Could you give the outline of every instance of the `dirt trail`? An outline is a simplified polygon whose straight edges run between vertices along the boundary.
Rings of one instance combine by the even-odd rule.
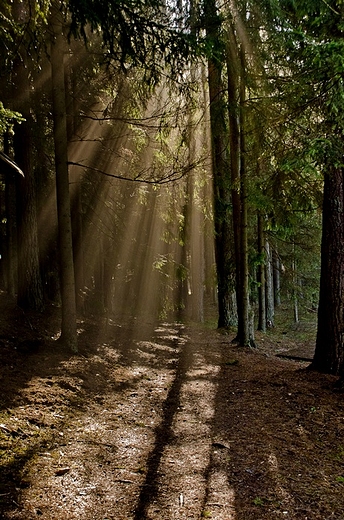
[[[56,342],[47,341],[35,351],[13,351],[12,339],[3,340],[2,395],[0,425],[0,519],[32,520],[38,517],[49,520],[173,520],[211,518],[219,520],[274,520],[280,518],[310,520],[344,519],[344,410],[343,395],[332,392],[334,379],[307,371],[304,363],[276,358],[266,338],[264,350],[256,351],[237,348],[230,343],[230,337],[200,327],[165,324],[138,330],[113,323],[107,330],[106,341],[97,326],[83,330],[80,324],[81,351],[77,357],[56,349]]]

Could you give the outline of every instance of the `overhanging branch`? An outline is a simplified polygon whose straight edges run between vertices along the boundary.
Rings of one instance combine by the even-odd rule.
[[[202,159],[198,161],[185,166],[180,167],[172,170],[172,172],[165,176],[157,179],[147,178],[143,177],[144,173],[148,173],[150,169],[142,170],[141,169],[140,173],[133,177],[128,177],[111,173],[95,167],[85,165],[81,163],[69,161],[68,164],[74,166],[83,168],[87,170],[93,171],[109,177],[132,182],[137,182],[147,184],[160,185],[178,181],[200,164],[205,161]]]

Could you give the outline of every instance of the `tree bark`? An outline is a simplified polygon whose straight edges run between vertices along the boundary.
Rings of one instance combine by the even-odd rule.
[[[208,61],[208,79],[210,103],[210,111],[213,175],[214,205],[215,251],[217,274],[218,296],[218,327],[229,327],[231,323],[231,299],[232,289],[231,285],[232,263],[231,247],[232,239],[230,205],[231,197],[227,143],[226,137],[227,133],[225,117],[226,109],[221,76],[222,68],[222,63],[219,57],[213,55]],[[206,4],[207,36],[213,40],[215,49],[219,47],[218,42],[220,21],[214,0],[209,0]]]
[[[258,268],[258,299],[259,303],[258,322],[258,330],[265,332],[266,330],[266,291],[265,268],[266,259],[265,242],[265,236],[263,226],[263,218],[259,211],[258,216],[258,250],[260,258],[260,262]]]
[[[66,101],[65,96],[64,67],[63,59],[65,50],[63,32],[62,16],[56,2],[52,7],[52,24],[54,37],[52,41],[51,50],[52,82],[52,86],[54,133],[56,180],[59,239],[61,301],[62,307],[61,341],[67,345],[73,352],[77,352],[76,308],[73,254],[70,198],[67,145]]]
[[[299,304],[298,291],[298,284],[297,265],[295,255],[295,244],[293,244],[293,255],[291,268],[292,272],[292,286],[293,302],[294,318],[294,322],[297,323],[299,322],[299,307],[298,302]]]
[[[280,276],[281,268],[279,256],[277,251],[274,249],[272,254],[273,260],[273,278],[274,300],[274,304],[275,308],[280,306],[281,302],[280,287]]]
[[[32,169],[32,159],[31,161],[32,145],[31,132],[29,119],[32,119],[27,115],[27,121],[16,128],[14,143],[16,161],[24,173],[25,177],[17,177],[17,207],[18,229],[18,288],[17,297],[18,305],[25,309],[43,310],[43,293],[39,267],[36,203],[35,182]]]
[[[189,271],[190,276],[191,298],[191,311],[190,316],[193,321],[200,322],[204,322],[204,236],[202,232],[203,224],[203,218],[200,206],[200,187],[197,181],[196,172],[191,172],[187,178],[187,197],[188,211],[186,211],[186,229],[187,243],[189,243],[190,270]],[[196,158],[197,142],[195,134],[195,117],[191,110],[188,116],[188,140],[189,164],[193,164]],[[192,65],[190,72],[192,83],[196,81],[195,69]]]
[[[13,172],[9,172],[6,176],[5,191],[6,221],[6,246],[5,269],[5,280],[7,293],[14,298],[17,292],[17,232],[16,209],[16,189],[15,178]],[[8,155],[10,154],[9,145],[9,137],[7,132],[4,137],[4,152]]]
[[[33,122],[30,109],[30,101],[29,96],[30,88],[27,67],[22,63],[18,63],[16,67],[16,89],[20,102],[14,107],[25,116],[25,121],[20,124],[16,124],[13,142],[15,159],[26,177],[17,176],[17,208],[18,260],[17,264],[18,274],[17,300],[19,307],[40,311],[44,308],[42,283],[40,274],[38,246],[37,224],[36,191],[32,160],[33,149],[32,128]]]
[[[228,29],[226,50],[227,70],[228,113],[229,127],[230,167],[232,214],[233,238],[235,265],[235,288],[237,307],[237,315],[238,339],[243,338],[243,316],[241,311],[242,307],[242,275],[241,222],[240,169],[241,154],[240,149],[240,115],[239,96],[240,68],[241,66],[238,54],[238,46],[232,25]]]
[[[344,376],[344,241],[344,169],[333,166],[325,176],[324,189],[321,258],[321,268],[320,291],[318,314],[318,324],[315,354],[312,364],[313,368],[321,372]]]
[[[25,309],[30,309],[40,311],[44,309],[43,293],[39,262],[37,223],[36,192],[35,178],[33,167],[33,149],[34,145],[32,132],[34,123],[32,116],[32,102],[31,95],[32,89],[30,63],[32,57],[27,56],[25,36],[23,36],[18,51],[18,55],[15,61],[12,73],[13,87],[13,108],[22,114],[25,119],[21,124],[15,124],[13,142],[15,160],[24,173],[26,177],[17,177],[17,203],[16,207],[17,211],[18,259],[17,265],[18,271],[17,280],[18,278],[17,297],[18,305]],[[13,16],[15,21],[24,25],[28,20],[28,11],[22,2],[15,0],[13,4]]]
[[[240,345],[254,344],[253,322],[249,299],[248,235],[247,200],[248,197],[247,188],[245,118],[246,90],[246,83],[245,72],[246,68],[244,47],[237,40],[234,28],[231,24],[227,34],[227,46],[228,108],[230,135],[231,183],[231,196],[233,211],[233,225],[236,273],[236,290],[238,325],[237,339]]]
[[[83,247],[84,243],[83,236],[82,207],[82,201],[81,192],[83,173],[79,169],[70,173],[70,178],[72,182],[72,190],[70,190],[71,202],[71,213],[74,269],[76,300],[76,307],[78,312],[84,313],[84,298],[83,294],[85,285],[84,268],[84,256]],[[65,66],[66,114],[67,138],[69,143],[77,133],[77,105],[75,92],[77,92],[77,71],[74,65],[75,60],[71,57]],[[79,48],[79,53],[83,50]]]
[[[240,229],[240,255],[241,259],[240,268],[241,273],[240,278],[241,284],[240,288],[241,296],[241,307],[238,311],[238,318],[241,314],[241,318],[237,321],[242,324],[241,331],[238,327],[238,337],[239,341],[243,346],[252,345],[254,343],[252,323],[249,295],[249,276],[248,253],[248,191],[247,180],[246,157],[246,135],[245,112],[246,97],[245,60],[243,45],[241,45],[240,52],[240,65],[241,63],[240,85],[239,89],[240,93],[240,204],[241,208]]]
[[[266,321],[268,328],[274,327],[274,298],[273,279],[272,258],[270,242],[267,239],[265,243],[266,255]]]

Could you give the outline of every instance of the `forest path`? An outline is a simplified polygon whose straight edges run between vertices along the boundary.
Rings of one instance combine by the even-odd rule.
[[[71,356],[56,347],[52,341],[33,352],[12,352],[10,341],[3,345],[2,354],[7,354],[1,380],[3,388],[0,423],[0,519],[32,520],[38,517],[49,520],[175,520],[208,518],[223,520],[275,520],[279,518],[323,520],[344,518],[344,403],[341,395],[333,392],[334,378],[305,371],[306,364],[277,358],[273,355],[274,345],[264,336],[264,347],[258,351],[238,348],[230,342],[231,337],[196,325],[186,326],[174,323],[137,325],[133,322],[127,325],[112,323],[104,332],[98,322],[89,328],[80,323],[80,354]]]

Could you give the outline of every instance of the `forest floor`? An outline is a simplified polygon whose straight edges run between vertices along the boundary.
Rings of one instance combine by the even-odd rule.
[[[79,323],[80,353],[73,356],[57,343],[59,320],[56,308],[43,316],[23,313],[2,294],[0,298],[0,519],[32,520],[40,517],[47,520],[173,520],[209,518],[220,520],[276,520],[280,518],[310,520],[344,520],[344,395],[334,391],[335,378],[307,370],[308,362],[277,356],[297,352],[306,358],[314,347],[314,324],[285,325],[256,336],[258,349],[241,349],[231,342],[233,335],[220,333],[214,327],[196,324],[115,322],[100,325],[98,320]]]

